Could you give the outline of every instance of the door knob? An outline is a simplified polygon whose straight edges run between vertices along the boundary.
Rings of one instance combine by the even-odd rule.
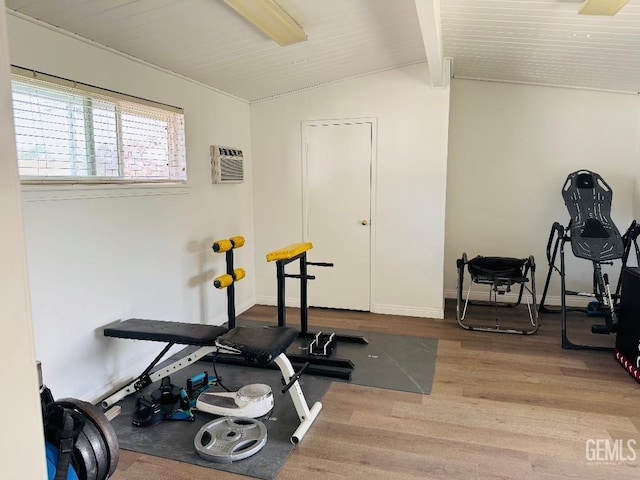
[[[361,223],[361,224],[365,226],[368,225],[369,222],[365,219],[366,220],[362,220]]]

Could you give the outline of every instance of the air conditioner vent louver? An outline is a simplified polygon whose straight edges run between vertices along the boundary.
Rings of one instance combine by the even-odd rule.
[[[211,146],[212,181],[216,184],[233,183],[243,183],[244,179],[243,156],[242,150],[227,147],[215,146]]]

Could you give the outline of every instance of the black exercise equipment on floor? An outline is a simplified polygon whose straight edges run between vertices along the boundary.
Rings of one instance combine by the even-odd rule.
[[[321,262],[308,262],[307,251],[314,247],[311,242],[303,242],[289,245],[283,248],[267,253],[266,258],[268,262],[275,261],[277,278],[277,300],[278,326],[286,327],[285,285],[287,277],[300,280],[300,329],[297,337],[312,340],[306,347],[307,354],[297,354],[291,355],[292,360],[307,363],[324,375],[345,379],[349,379],[355,366],[351,360],[338,358],[334,358],[330,356],[338,342],[346,342],[365,345],[369,343],[363,336],[347,335],[339,335],[334,333],[310,332],[308,328],[308,280],[314,280],[315,276],[308,274],[308,266],[332,267],[333,263]],[[299,273],[286,273],[285,267],[292,262],[299,262]]]
[[[307,403],[298,380],[300,372],[296,373],[285,353],[296,337],[295,329],[272,326],[260,327],[248,327],[238,326],[228,331],[222,327],[206,325],[141,319],[129,319],[105,328],[103,332],[105,336],[117,338],[163,342],[168,344],[141,375],[102,401],[103,407],[107,408],[129,395],[140,390],[146,386],[180,370],[209,355],[219,352],[225,352],[257,365],[275,363],[280,370],[286,387],[282,393],[289,392],[300,421],[299,425],[291,436],[292,443],[299,443],[323,406],[317,401],[310,409]],[[154,369],[160,360],[172,346],[176,344],[199,347],[194,351],[185,352],[184,356],[170,364]]]
[[[278,263],[279,280],[278,285],[278,326],[285,328],[286,324],[284,314],[284,277],[294,277],[301,280],[301,295],[304,299],[305,307],[301,309],[301,330],[297,333],[296,337],[305,337],[312,334],[307,333],[306,281],[315,278],[307,274],[306,250],[311,249],[311,243],[306,244],[295,244],[267,255],[268,260],[275,259],[284,263]],[[245,277],[245,271],[240,268],[234,268],[234,249],[244,246],[244,238],[240,236],[214,242],[212,249],[217,253],[226,253],[226,273],[216,278],[213,283],[217,289],[226,289],[227,295],[228,325],[230,330],[236,327],[235,306],[235,283]],[[335,358],[321,358],[313,354],[306,355],[297,353],[287,353],[288,360],[298,369],[298,374],[303,372],[349,380],[355,366],[350,360]],[[241,365],[245,363],[244,359],[240,356],[221,352],[215,354],[215,361],[226,364]],[[297,259],[301,262],[301,275],[288,275],[284,273],[284,264]],[[274,368],[273,364],[264,363],[260,366],[266,368]],[[355,340],[360,338],[360,343],[367,343],[362,337],[349,337]],[[331,266],[331,264],[317,264],[313,265]]]
[[[591,332],[597,334],[607,334],[615,332],[618,324],[618,310],[622,277],[619,279],[616,291],[612,292],[608,275],[602,272],[602,265],[613,265],[613,261],[621,259],[625,268],[632,244],[635,245],[636,257],[640,258],[637,242],[638,230],[635,220],[623,237],[611,219],[612,188],[598,174],[587,170],[579,170],[568,175],[562,189],[562,196],[571,218],[566,229],[558,222],[553,223],[547,244],[546,252],[549,268],[539,308],[540,313],[553,311],[544,306],[552,274],[556,272],[560,277],[560,292],[562,323],[562,347],[568,349],[613,350],[609,347],[573,343],[568,337],[567,328],[567,295],[587,296],[595,300],[588,305],[587,313],[597,313],[604,317],[606,323],[592,325]],[[574,256],[590,261],[593,267],[593,292],[579,292],[567,290],[566,285],[565,257],[564,246],[566,242],[570,242]],[[558,251],[560,264],[556,265]]]
[[[495,257],[477,256],[469,261],[465,252],[456,262],[458,271],[456,316],[458,324],[464,329],[479,331],[528,335],[533,334],[537,331],[539,326],[536,305],[535,280],[535,262],[533,256],[526,258]],[[498,307],[515,307],[521,304],[524,295],[529,315],[529,321],[526,327],[518,328],[501,326],[498,314]],[[471,305],[489,306],[495,308],[495,326],[489,326],[478,323],[470,323],[466,318],[467,309]],[[489,285],[489,301],[470,300],[472,284]],[[512,285],[519,289],[517,300],[499,302],[498,297],[510,293]],[[463,299],[465,266],[472,278],[465,297]]]
[[[118,414],[118,409],[103,413],[100,409],[89,403],[75,398],[66,398],[55,400],[49,388],[43,384],[40,364],[38,361],[38,372],[40,379],[40,396],[46,451],[47,468],[49,480],[106,480],[115,473],[119,459],[119,443],[115,431],[110,423],[110,418]]]
[[[226,253],[226,273],[213,280],[214,286],[220,289],[227,288],[228,329],[218,326],[140,319],[130,319],[104,329],[104,336],[163,342],[168,343],[160,353],[136,379],[101,402],[105,408],[125,397],[201,359],[210,359],[214,362],[255,366],[280,369],[285,387],[281,393],[289,392],[301,423],[291,437],[292,443],[299,443],[323,406],[318,401],[309,409],[298,380],[310,364],[306,363],[296,371],[286,352],[297,336],[295,329],[279,326],[252,327],[236,326],[235,309],[235,283],[245,277],[244,269],[234,267],[233,249],[242,247],[246,241],[241,235],[214,242],[212,248],[216,253]],[[187,352],[184,357],[162,368],[156,368],[162,358],[175,344],[199,347],[196,351]],[[217,403],[208,403],[208,412],[213,413]],[[242,411],[239,404],[231,410],[237,412]]]
[[[132,415],[131,421],[133,425],[144,427],[152,426],[162,421],[194,421],[195,417],[191,410],[190,402],[185,389],[171,383],[170,376],[162,377],[160,387],[151,392],[148,398],[144,396],[138,397],[136,401],[136,408]]]
[[[640,382],[640,268],[636,267],[624,267],[622,273],[622,283],[620,315],[620,319],[616,335],[615,352],[614,350],[615,357],[620,363],[631,375],[636,381]]]
[[[244,237],[238,236],[228,239],[215,241],[212,248],[215,252],[226,253],[226,273],[216,278],[213,283],[216,288],[227,288],[227,309],[229,317],[228,329],[218,326],[133,318],[110,326],[104,329],[104,336],[161,342],[168,343],[151,363],[138,377],[102,401],[102,405],[106,408],[125,397],[201,359],[210,358],[214,361],[260,366],[280,369],[284,383],[283,394],[289,392],[300,421],[299,425],[291,436],[291,443],[299,443],[323,407],[319,401],[309,408],[298,380],[307,367],[306,363],[296,372],[285,352],[297,337],[296,329],[276,326],[252,327],[235,326],[235,283],[245,277],[244,270],[233,266],[233,250],[244,246]],[[160,361],[174,345],[186,345],[199,348],[185,353],[183,357],[166,366],[158,367]]]

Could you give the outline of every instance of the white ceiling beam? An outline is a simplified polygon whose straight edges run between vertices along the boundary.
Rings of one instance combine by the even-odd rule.
[[[446,86],[448,79],[445,79],[445,73],[442,41],[440,7],[440,0],[415,0],[416,9],[420,26],[431,79],[431,86],[434,88],[442,88]]]

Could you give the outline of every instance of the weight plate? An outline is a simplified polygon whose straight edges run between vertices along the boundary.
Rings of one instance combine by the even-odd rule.
[[[75,443],[73,456],[74,460],[74,464],[77,464],[77,472],[80,479],[87,480],[98,480],[97,462],[91,442],[88,438],[84,428],[79,432],[78,437]]]
[[[93,454],[96,458],[96,467],[98,471],[96,478],[98,480],[106,480],[109,476],[109,449],[98,429],[88,418],[84,425],[83,431],[91,443],[91,447],[93,448]]]
[[[92,422],[99,432],[103,439],[107,448],[106,455],[109,466],[106,476],[97,480],[104,480],[115,473],[119,459],[119,443],[114,429],[110,422],[104,414],[101,409],[87,402],[72,398],[64,398],[56,402],[66,407],[73,408],[79,411]]]
[[[194,439],[194,445],[197,453],[204,459],[220,463],[229,463],[252,456],[263,448],[267,441],[267,429],[263,423],[255,419],[239,417],[222,417],[206,424],[199,430]]]
[[[108,454],[106,445],[96,427],[88,420],[86,420],[82,432],[86,437],[89,443],[88,447],[92,450],[88,452],[84,456],[90,459],[93,458],[95,466],[95,480],[105,480],[107,478],[109,464],[108,461]],[[87,476],[87,480],[91,480],[91,476]],[[92,467],[90,471],[94,470]]]
[[[97,462],[95,455],[94,449],[104,448],[102,441],[89,420],[83,413],[67,403],[52,402],[46,406],[45,418],[47,422],[46,433],[47,439],[55,445],[58,444],[58,435],[60,434],[66,419],[73,419],[73,429],[77,435],[74,441],[72,455],[70,460],[79,478],[83,480],[102,480],[97,477],[98,473]]]

